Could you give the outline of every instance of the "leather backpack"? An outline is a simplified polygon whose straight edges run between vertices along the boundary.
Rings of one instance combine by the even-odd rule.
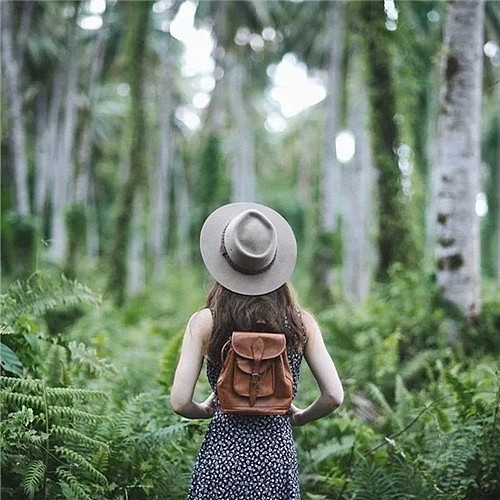
[[[231,339],[226,343],[221,352],[222,360],[222,367],[217,384],[218,398],[223,412],[230,414],[253,415],[282,415],[288,413],[293,397],[293,379],[287,355],[285,334],[276,333],[249,332],[233,332]]]

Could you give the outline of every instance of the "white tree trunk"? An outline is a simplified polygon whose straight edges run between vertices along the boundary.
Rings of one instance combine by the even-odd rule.
[[[344,185],[342,201],[343,211],[342,215],[343,225],[343,277],[344,291],[347,297],[355,303],[360,303],[368,296],[373,266],[369,234],[371,225],[373,221],[373,191],[375,175],[373,164],[368,120],[369,114],[369,103],[366,86],[363,81],[363,69],[359,55],[355,54],[351,59],[347,82],[348,96],[348,127],[355,137],[356,151],[352,161],[345,166],[343,177]]]
[[[177,258],[181,266],[186,266],[189,262],[189,256],[191,252],[190,237],[190,209],[187,181],[183,165],[179,159],[174,166],[174,180],[175,204],[177,228]]]
[[[475,209],[476,196],[480,188],[480,128],[482,85],[482,53],[484,22],[484,5],[482,0],[468,1],[451,1],[447,3],[444,36],[444,54],[441,66],[441,82],[440,111],[438,119],[438,153],[439,185],[437,213],[437,272],[438,282],[444,297],[459,307],[470,321],[480,313],[480,245],[479,222]]]
[[[54,164],[56,171],[53,179],[52,206],[53,213],[52,218],[50,241],[50,256],[57,262],[63,258],[66,250],[66,232],[64,220],[64,212],[69,202],[74,172],[74,144],[77,116],[78,55],[77,51],[78,43],[76,27],[74,32],[70,36],[66,66],[66,93],[64,101],[64,115],[59,133],[57,154]]]
[[[322,168],[320,188],[320,227],[322,232],[326,233],[335,231],[340,213],[341,171],[340,165],[336,157],[335,144],[335,138],[339,131],[340,101],[342,82],[342,62],[344,39],[343,16],[344,11],[342,2],[331,2],[328,12],[327,32],[326,41],[329,58],[328,67],[328,75],[326,87],[327,94],[324,101],[325,113],[325,125],[323,143],[323,149]]]
[[[38,111],[36,119],[37,126],[36,149],[35,207],[37,215],[42,216],[49,200],[50,191],[53,187],[54,178],[56,174],[56,167],[57,147],[59,140],[59,117],[62,104],[64,85],[63,76],[60,71],[53,81],[52,94],[50,98],[46,95],[39,98],[42,100],[37,107]]]
[[[159,116],[159,152],[157,165],[153,172],[153,178],[151,184],[151,232],[150,237],[152,249],[153,269],[153,280],[158,281],[162,279],[163,262],[166,250],[169,216],[169,179],[170,159],[172,155],[172,140],[171,121],[173,105],[172,100],[172,83],[169,78],[168,61],[165,56],[162,61],[161,81],[159,87],[158,97],[160,111]]]
[[[234,122],[233,146],[234,148],[232,158],[233,165],[232,172],[232,201],[255,201],[256,197],[253,135],[249,115],[249,106],[245,106],[244,85],[245,77],[244,70],[244,66],[234,61],[230,68],[230,87],[229,92],[232,114]]]
[[[96,102],[96,94],[103,66],[107,39],[108,30],[107,21],[109,9],[104,18],[105,24],[101,27],[91,48],[91,59],[88,86],[88,90],[86,98],[87,112],[84,114],[81,126],[82,130],[78,147],[76,159],[76,166],[74,188],[74,200],[76,203],[87,204],[89,200],[89,193],[90,173],[93,147],[92,140],[93,123],[94,119]]]
[[[144,247],[145,245],[145,234],[143,222],[144,201],[142,193],[138,193],[134,201],[133,215],[131,222],[130,241],[128,251],[127,297],[133,297],[143,292],[146,286],[145,257]]]
[[[12,14],[12,2],[4,0],[1,4],[1,39],[3,70],[3,76],[6,86],[5,92],[8,107],[11,155],[13,165],[15,189],[15,208],[17,213],[22,216],[30,215],[30,207],[28,181],[28,170],[26,154],[26,141],[24,127],[23,100],[20,77],[20,62],[15,51]]]

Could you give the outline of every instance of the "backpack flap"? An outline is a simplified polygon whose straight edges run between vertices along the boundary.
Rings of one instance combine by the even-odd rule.
[[[254,350],[260,348],[254,345],[255,341],[260,345],[259,338],[263,343],[261,359],[264,360],[274,358],[282,354],[286,348],[286,337],[282,334],[254,332],[233,332],[232,339],[232,346],[236,353],[240,356],[247,359],[254,359]],[[255,339],[253,343],[248,342],[249,335]]]

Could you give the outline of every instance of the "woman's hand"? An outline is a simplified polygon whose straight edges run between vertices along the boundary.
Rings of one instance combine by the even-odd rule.
[[[200,405],[201,407],[205,413],[207,418],[212,418],[215,413],[216,408],[215,407],[215,394],[211,393],[209,397],[203,402]]]
[[[305,422],[304,422],[302,418],[303,410],[300,409],[293,404],[292,404],[290,408],[290,418],[292,426],[299,426],[304,425]]]

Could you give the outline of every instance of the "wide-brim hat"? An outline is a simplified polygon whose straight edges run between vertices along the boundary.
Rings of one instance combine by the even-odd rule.
[[[200,235],[200,249],[203,260],[208,271],[217,282],[233,292],[245,295],[260,295],[274,291],[290,279],[296,263],[297,249],[296,240],[292,229],[288,223],[278,212],[261,204],[246,202],[240,202],[223,205],[210,214],[204,223]]]

